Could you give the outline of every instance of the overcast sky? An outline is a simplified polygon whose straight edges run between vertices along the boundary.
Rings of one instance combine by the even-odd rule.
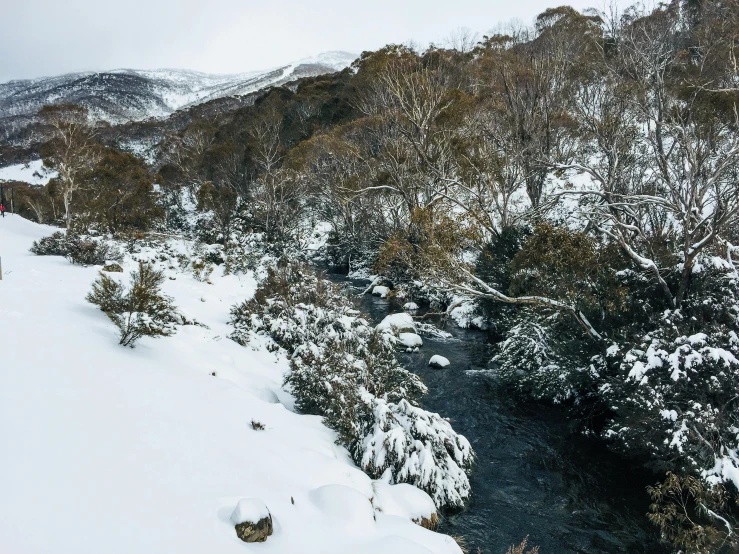
[[[231,73],[268,68],[330,50],[345,50],[356,54],[390,43],[404,43],[412,40],[419,44],[440,43],[456,29],[467,28],[483,34],[498,24],[515,19],[528,23],[545,8],[561,4],[555,0],[320,0],[0,0],[0,81],[55,75],[76,71],[124,68],[148,69],[174,67],[217,73]],[[602,0],[573,0],[570,4],[579,9],[602,4]]]

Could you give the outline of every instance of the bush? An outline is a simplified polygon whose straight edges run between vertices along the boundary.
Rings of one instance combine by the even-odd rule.
[[[122,257],[118,249],[103,242],[83,237],[72,237],[66,241],[66,257],[71,263],[85,266],[92,265],[104,265],[106,261],[110,260],[115,261],[121,261]]]
[[[62,232],[56,232],[51,235],[35,241],[29,251],[37,255],[51,255],[64,256],[73,264],[86,265],[103,265],[107,261],[122,261],[122,256],[118,249],[100,240],[96,240],[88,237],[74,234],[66,234]]]
[[[40,239],[38,241],[34,241],[30,249],[31,253],[42,256],[67,256],[67,241],[65,233],[58,231],[51,235]]]
[[[325,423],[338,433],[338,442],[347,448],[355,462],[374,479],[386,475],[392,482],[413,484],[430,494],[438,506],[461,507],[471,494],[467,474],[474,458],[468,440],[454,432],[447,421],[418,407],[416,401],[428,390],[416,375],[405,370],[397,361],[393,341],[385,334],[374,329],[328,281],[316,277],[306,265],[282,260],[276,268],[272,268],[252,299],[232,308],[233,339],[245,345],[260,335],[267,335],[290,356],[290,370],[285,382],[296,399],[296,406],[300,411],[324,416]]]
[[[141,262],[137,271],[132,272],[128,292],[122,284],[102,273],[93,284],[93,288],[86,299],[100,308],[120,330],[120,345],[133,347],[138,339],[144,336],[154,337],[169,336],[174,333],[176,324],[185,322],[172,303],[172,299],[162,294],[160,288],[164,278],[163,272],[155,270],[149,265]]]

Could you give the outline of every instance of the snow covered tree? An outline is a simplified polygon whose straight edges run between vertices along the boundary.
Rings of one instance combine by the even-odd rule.
[[[100,146],[96,139],[96,131],[89,121],[87,109],[76,105],[48,105],[43,107],[39,114],[54,130],[54,137],[43,147],[42,154],[45,164],[58,171],[61,196],[63,200],[67,229],[71,226],[74,209],[74,202],[78,192],[87,185],[85,175],[94,165],[99,157]]]

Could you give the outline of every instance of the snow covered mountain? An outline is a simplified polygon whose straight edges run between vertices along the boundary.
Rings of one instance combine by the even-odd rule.
[[[0,83],[0,120],[7,118],[29,118],[45,104],[72,103],[85,106],[96,119],[115,123],[165,117],[177,110],[219,98],[243,95],[300,78],[339,71],[348,66],[357,56],[346,52],[337,51],[326,53],[272,69],[231,75],[214,75],[179,69],[143,70],[120,69],[103,72],[85,72],[45,78]]]

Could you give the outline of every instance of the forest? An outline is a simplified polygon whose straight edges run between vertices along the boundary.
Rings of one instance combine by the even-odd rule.
[[[735,0],[675,0],[649,9],[639,6],[580,12],[565,6],[545,10],[532,26],[509,24],[478,40],[461,34],[453,44],[424,49],[395,44],[361,55],[349,69],[259,92],[250,103],[190,112],[177,126],[163,127],[151,164],[125,149],[144,124],[115,127],[93,124],[86,109],[70,105],[46,106],[38,115],[45,142],[38,153],[58,175],[45,187],[11,184],[16,210],[27,218],[68,228],[68,234],[94,231],[124,238],[178,232],[208,246],[202,263],[236,272],[254,267],[254,248],[284,263],[268,284],[274,294],[310,296],[293,277],[302,261],[369,277],[393,290],[390,294],[426,306],[443,319],[461,305],[471,306],[496,348],[490,371],[524,401],[558,404],[584,434],[655,475],[649,517],[666,541],[687,552],[732,551],[739,546],[734,529],[739,520],[739,280],[735,258],[739,255],[739,3]],[[345,425],[346,407],[323,406],[309,374],[293,373],[293,387],[306,387],[305,407]],[[253,332],[255,303],[233,309],[238,334]],[[368,334],[359,345],[373,356],[386,355]],[[301,369],[316,363],[304,352],[292,361]],[[321,236],[323,246],[307,261],[306,248]],[[404,373],[394,387],[419,387]],[[359,464],[364,454],[359,435],[352,438]],[[461,444],[460,465],[469,465],[468,445]],[[284,316],[262,312],[262,320]],[[199,215],[186,218],[188,205]]]

